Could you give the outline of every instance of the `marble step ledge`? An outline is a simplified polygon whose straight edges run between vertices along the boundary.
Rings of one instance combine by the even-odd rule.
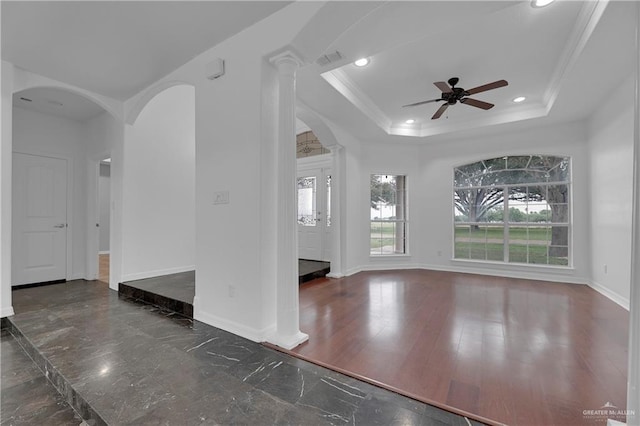
[[[146,290],[129,285],[125,283],[119,283],[118,292],[119,294],[132,299],[139,300],[147,304],[150,304],[176,313],[189,319],[193,319],[193,304],[175,299]]]
[[[19,344],[25,351],[70,406],[81,416],[84,421],[82,425],[99,426],[107,425],[107,423],[73,387],[69,381],[60,373],[20,330],[12,321],[10,316],[2,319],[1,327],[9,331],[14,337]]]

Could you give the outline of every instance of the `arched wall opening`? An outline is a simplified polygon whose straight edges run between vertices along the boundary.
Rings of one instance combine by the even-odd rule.
[[[82,279],[96,279],[97,260],[92,257],[92,248],[98,237],[98,223],[95,219],[93,198],[97,191],[97,159],[108,158],[120,135],[121,124],[112,106],[95,97],[80,90],[75,90],[62,84],[58,86],[45,82],[28,87],[14,88],[12,95],[12,146],[14,167],[12,177],[12,249],[11,282],[12,286],[48,281]],[[25,209],[31,197],[37,199],[37,191],[55,194],[46,200],[55,208],[56,214],[39,224],[43,236],[53,243],[51,268],[35,273],[32,265],[48,255],[34,248],[50,245],[36,244],[33,240],[33,228]],[[59,178],[48,179],[49,173]],[[41,209],[48,210],[47,206],[40,204]]]
[[[122,230],[122,282],[195,270],[195,89],[192,85],[171,83],[169,87],[157,86],[149,93],[141,97],[139,113],[128,116],[134,121],[125,129],[124,158]]]
[[[342,258],[344,254],[342,249],[344,245],[342,227],[344,213],[342,195],[344,191],[344,149],[338,142],[333,132],[319,115],[299,101],[296,108],[297,124],[297,134],[298,205],[298,258],[303,259],[319,260],[329,262],[330,268],[329,277],[339,277],[344,275]],[[314,218],[317,224],[321,224],[319,236],[306,235],[309,228],[304,226],[304,220],[300,220],[301,212],[301,191],[306,190],[300,186],[308,182],[304,179],[312,176],[316,183],[316,196],[320,194],[320,213]]]

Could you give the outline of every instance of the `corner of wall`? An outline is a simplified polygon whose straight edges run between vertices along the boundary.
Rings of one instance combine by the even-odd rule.
[[[9,316],[13,316],[15,314],[13,308],[12,306],[0,309],[0,318],[4,318]]]
[[[624,297],[615,292],[603,285],[595,281],[589,281],[588,286],[609,299],[620,306],[629,311],[630,307],[630,302],[629,298]]]
[[[194,319],[212,326],[237,335],[252,341],[260,343],[265,341],[268,336],[276,332],[276,327],[275,323],[262,329],[257,329],[245,326],[245,325],[219,317],[213,314],[206,312],[202,309],[202,304],[199,298],[195,295],[194,300]]]

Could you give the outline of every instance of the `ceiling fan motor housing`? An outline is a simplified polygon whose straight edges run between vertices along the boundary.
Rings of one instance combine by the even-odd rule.
[[[444,93],[443,92],[441,96],[443,100],[447,101],[450,105],[454,105],[454,104],[465,96],[469,96],[469,95],[464,89],[456,87],[452,87],[452,92]]]

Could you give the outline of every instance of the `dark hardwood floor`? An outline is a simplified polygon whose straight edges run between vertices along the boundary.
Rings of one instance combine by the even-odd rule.
[[[366,272],[340,279],[317,279],[300,287],[300,326],[311,338],[292,352],[301,356],[383,385],[409,396],[443,407],[449,407],[509,425],[567,425],[606,424],[606,420],[589,414],[584,410],[597,410],[609,403],[622,410],[626,405],[626,387],[628,312],[587,286],[422,270]]]

